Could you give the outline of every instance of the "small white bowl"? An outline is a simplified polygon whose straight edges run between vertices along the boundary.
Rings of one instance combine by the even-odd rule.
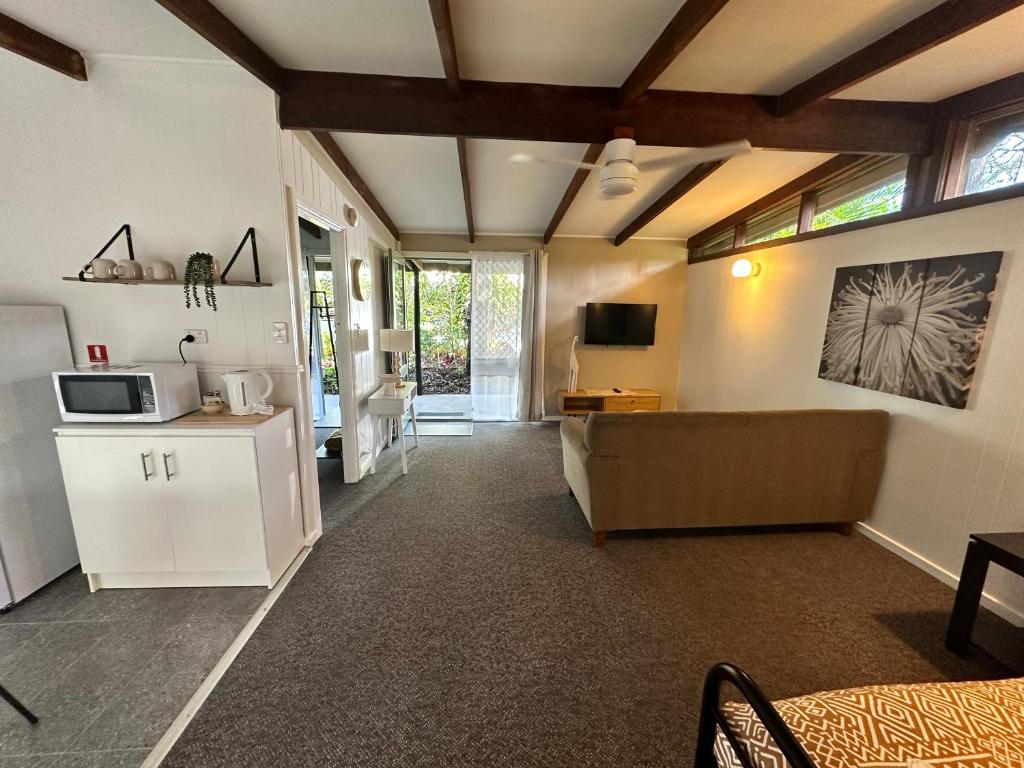
[[[224,407],[223,403],[213,403],[209,404],[205,404],[201,405],[201,409],[204,414],[210,415],[214,415],[222,412]]]

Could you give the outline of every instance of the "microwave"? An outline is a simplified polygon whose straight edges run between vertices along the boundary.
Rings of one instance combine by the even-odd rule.
[[[199,409],[201,403],[197,372],[195,364],[163,363],[127,363],[80,366],[73,370],[54,372],[52,376],[62,419],[66,422],[165,422]]]

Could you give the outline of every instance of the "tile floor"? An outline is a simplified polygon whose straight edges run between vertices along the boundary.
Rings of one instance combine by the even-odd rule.
[[[269,592],[262,587],[183,589],[105,590],[90,595],[84,575],[72,571],[0,617],[0,682],[39,716],[39,725],[31,726],[0,701],[0,768],[125,768],[138,767]]]

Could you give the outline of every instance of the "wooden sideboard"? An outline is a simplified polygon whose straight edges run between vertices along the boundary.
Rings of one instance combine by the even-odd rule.
[[[613,389],[588,389],[578,388],[573,394],[565,390],[558,390],[559,409],[563,415],[577,415],[600,412],[660,411],[661,397],[658,392],[648,389],[636,389],[620,388],[618,392]]]

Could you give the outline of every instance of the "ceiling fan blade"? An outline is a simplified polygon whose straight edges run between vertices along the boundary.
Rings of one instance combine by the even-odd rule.
[[[558,158],[536,156],[525,153],[516,153],[508,158],[510,162],[521,164],[531,163],[535,162],[551,164],[565,165],[593,170],[601,167],[600,165]]]
[[[689,149],[681,153],[637,164],[639,169],[643,171],[661,170],[689,165],[696,165],[701,163],[715,161],[750,152],[751,148],[749,141],[743,140],[701,148]]]

